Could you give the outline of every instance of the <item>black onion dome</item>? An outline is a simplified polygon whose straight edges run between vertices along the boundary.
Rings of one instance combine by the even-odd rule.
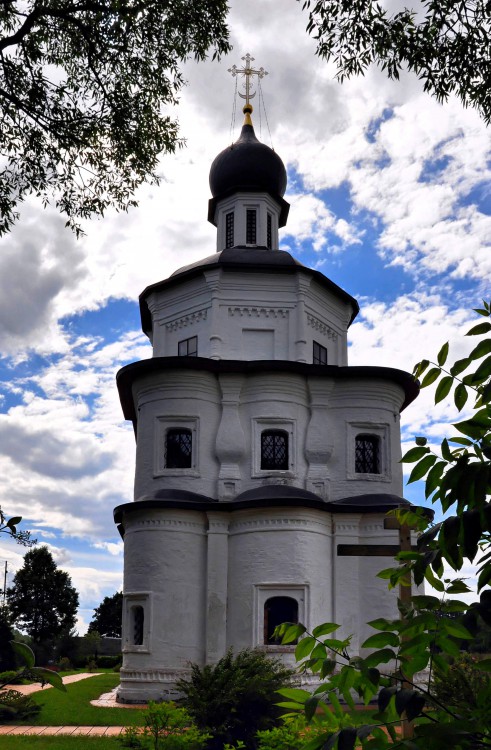
[[[243,125],[240,137],[236,142],[219,153],[212,163],[209,179],[210,187],[213,198],[219,198],[240,191],[265,192],[282,198],[286,190],[287,182],[287,175],[285,167],[281,159],[273,149],[257,140],[252,125],[247,123]]]

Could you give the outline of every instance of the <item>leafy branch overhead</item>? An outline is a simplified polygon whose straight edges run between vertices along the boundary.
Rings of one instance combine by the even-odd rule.
[[[19,530],[18,526],[22,520],[22,517],[18,516],[7,518],[0,506],[0,533],[5,533],[14,539],[18,544],[29,547],[34,546],[38,540],[31,538],[31,532],[26,530]]]
[[[489,84],[491,72],[491,49],[489,42],[491,30],[489,1],[485,0],[424,0],[392,13],[375,0],[301,0],[309,15],[307,29],[317,42],[317,54],[328,61],[332,59],[337,67],[337,75],[340,80],[364,73],[371,64],[375,63],[392,79],[398,79],[402,70],[407,69],[413,72],[423,81],[424,89],[441,101],[446,101],[451,94],[456,94],[465,106],[474,106],[487,124],[491,121],[491,90]]]
[[[136,203],[132,195],[143,181],[159,181],[156,172],[159,154],[171,152],[180,144],[177,121],[170,116],[169,107],[176,104],[179,91],[185,82],[179,67],[187,58],[204,59],[211,48],[214,59],[230,49],[225,21],[228,6],[225,0],[115,0],[13,0],[0,4],[0,150],[3,159],[0,177],[0,234],[7,232],[18,217],[18,206],[30,193],[40,197],[45,205],[52,201],[67,218],[67,224],[79,232],[79,221],[95,214],[102,215],[109,205],[125,210]]]

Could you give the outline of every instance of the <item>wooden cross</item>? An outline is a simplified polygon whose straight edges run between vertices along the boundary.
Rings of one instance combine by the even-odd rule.
[[[400,551],[416,551],[417,547],[411,544],[411,527],[406,524],[400,524],[398,520],[394,517],[388,517],[384,518],[384,530],[399,530],[399,545],[371,544],[341,544],[337,545],[337,556],[366,556],[395,557]],[[399,583],[399,598],[402,604],[409,604],[412,596],[411,575],[409,574]],[[413,736],[413,724],[406,719],[401,720],[403,737],[407,739]],[[411,685],[404,680],[401,687],[410,689]]]

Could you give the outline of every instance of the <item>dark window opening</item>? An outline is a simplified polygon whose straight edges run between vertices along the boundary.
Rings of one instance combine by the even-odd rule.
[[[190,429],[174,428],[167,430],[165,448],[165,468],[191,468],[192,464],[192,433]]]
[[[356,436],[355,455],[355,473],[361,473],[380,474],[380,438],[375,435],[361,434]]]
[[[289,466],[288,461],[288,433],[283,430],[267,430],[262,432],[261,437],[261,470],[288,470]]]
[[[269,212],[267,215],[267,247],[268,249],[272,249],[272,216]]]
[[[131,607],[131,631],[130,636],[132,641],[132,645],[143,645],[144,623],[144,610],[142,606],[138,605]]]
[[[234,214],[235,213],[231,212],[226,214],[225,227],[225,247],[229,248],[234,246]]]
[[[198,356],[198,346],[197,348],[198,336],[194,336],[192,337],[178,342],[178,356]]]
[[[286,622],[293,624],[298,623],[298,603],[295,599],[285,596],[276,596],[269,599],[265,602],[264,609],[264,644],[280,644],[281,640],[273,637],[274,630],[279,625]]]
[[[248,209],[246,212],[246,244],[256,244],[256,218],[257,212],[253,209]]]
[[[313,344],[313,364],[327,365],[327,348],[319,344],[318,342],[314,341]]]

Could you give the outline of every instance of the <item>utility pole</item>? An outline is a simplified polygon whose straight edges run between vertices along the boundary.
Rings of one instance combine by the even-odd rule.
[[[8,563],[9,562],[5,561],[4,576],[3,597],[3,606],[7,605],[6,604],[6,596],[7,576]]]

